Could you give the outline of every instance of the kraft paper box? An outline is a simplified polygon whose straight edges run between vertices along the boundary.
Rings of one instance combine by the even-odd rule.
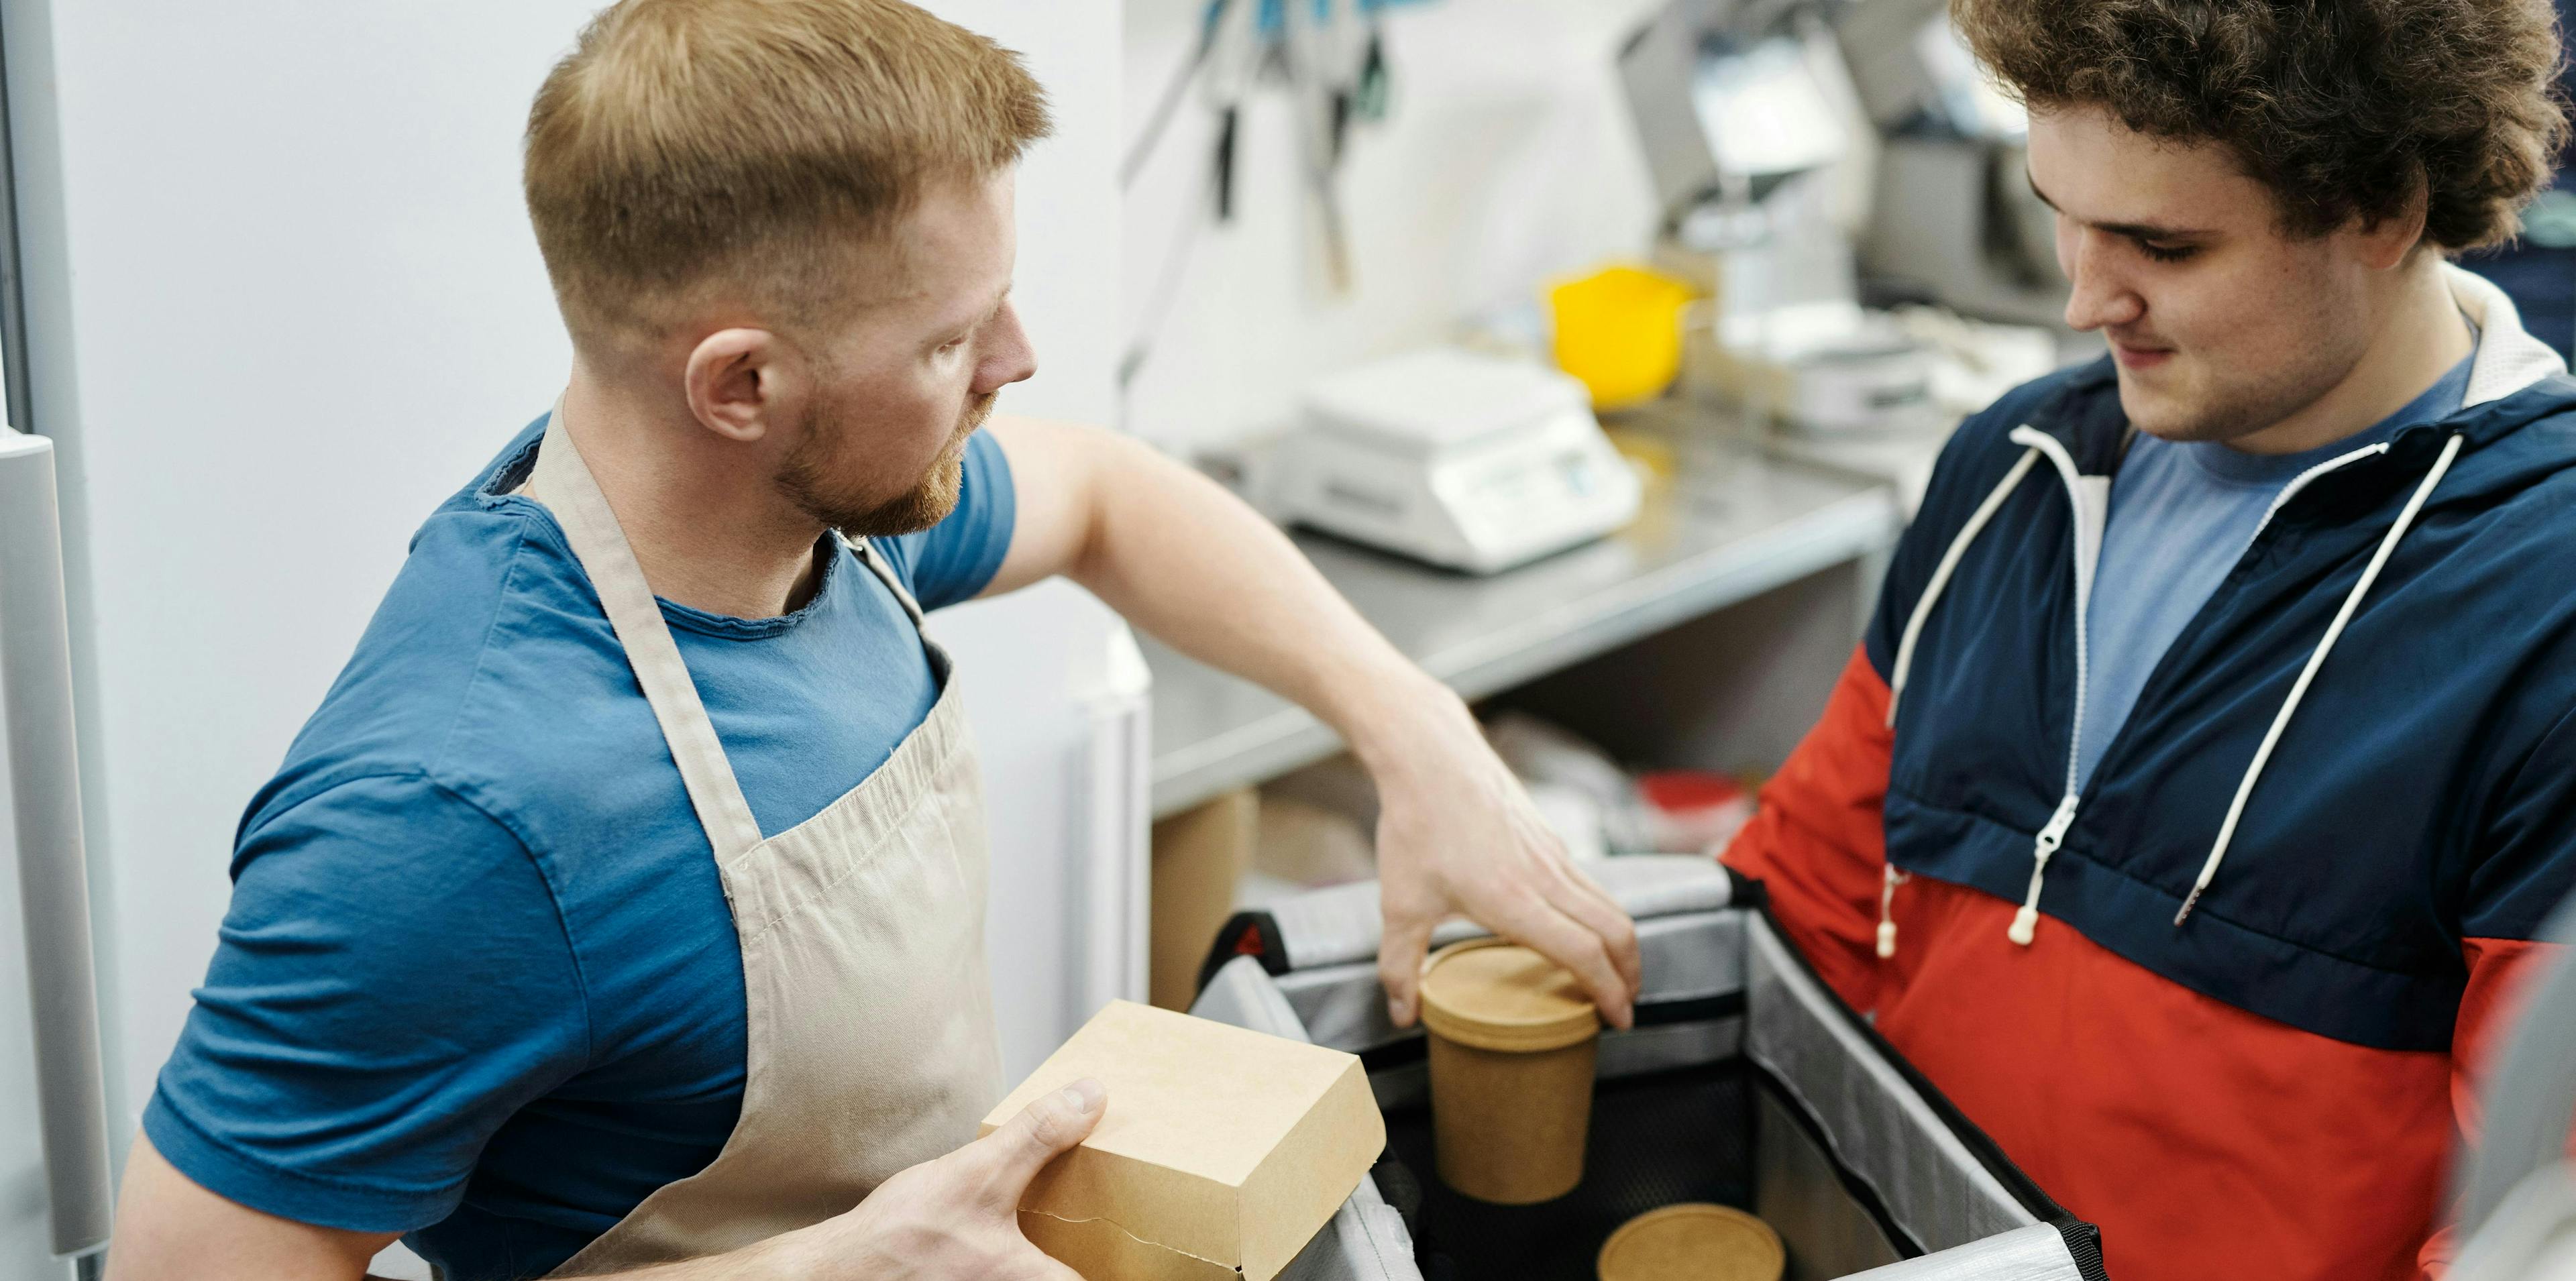
[[[1093,1135],[1044,1169],[1021,1202],[1020,1223],[1029,1240],[1091,1281],[1267,1281],[1276,1276],[1330,1219],[1384,1150],[1385,1130],[1360,1062],[1350,1054],[1120,1000],[1093,1018],[985,1118],[978,1133],[989,1133],[1043,1094],[1089,1076],[1106,1087],[1106,1111]]]

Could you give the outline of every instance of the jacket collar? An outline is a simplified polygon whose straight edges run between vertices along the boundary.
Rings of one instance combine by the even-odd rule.
[[[2475,409],[2537,384],[2552,375],[2565,374],[2566,366],[2555,351],[2525,330],[2509,297],[2486,278],[2446,262],[2442,270],[2455,302],[2480,331],[2462,409]]]

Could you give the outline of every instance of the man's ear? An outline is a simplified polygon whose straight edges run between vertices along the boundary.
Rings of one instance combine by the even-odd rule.
[[[762,439],[776,423],[792,419],[805,390],[786,346],[769,330],[731,327],[705,336],[689,353],[684,370],[684,390],[694,416],[703,427],[727,439],[747,443]]]
[[[2409,261],[2411,253],[2421,243],[2428,216],[2429,192],[2419,180],[2415,191],[2404,206],[2374,226],[2357,228],[2358,244],[2363,263],[2376,270],[2388,270]]]

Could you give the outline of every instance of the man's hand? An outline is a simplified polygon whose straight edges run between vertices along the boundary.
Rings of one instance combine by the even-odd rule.
[[[1444,918],[1459,913],[1571,970],[1612,1027],[1630,1027],[1642,972],[1635,932],[1628,915],[1571,863],[1559,838],[1549,829],[1521,784],[1495,755],[1462,703],[1427,680],[1416,713],[1375,722],[1387,727],[1359,748],[1378,785],[1381,807],[1377,837],[1383,923],[1379,968],[1394,1023],[1408,1027],[1417,1017],[1421,970],[1433,930]]]
[[[1382,809],[1378,847],[1385,920],[1380,970],[1397,1024],[1415,1019],[1420,967],[1430,934],[1444,916],[1459,912],[1571,969],[1614,1026],[1629,1026],[1640,969],[1633,928],[1625,914],[1571,864],[1523,789],[1493,753],[1460,700],[1401,655],[1341,598],[1277,528],[1205,477],[1134,440],[1065,424],[997,417],[991,427],[1011,465],[1018,503],[1011,545],[987,592],[1004,592],[1055,574],[1067,574],[1128,618],[1182,652],[1289,697],[1341,732],[1378,783]]]
[[[943,1157],[900,1171],[846,1215],[778,1239],[779,1257],[789,1265],[778,1275],[854,1281],[1080,1281],[1076,1273],[1031,1246],[1018,1227],[1018,1206],[1030,1182],[1051,1160],[1089,1136],[1104,1112],[1105,1096],[1100,1083],[1087,1079],[1038,1099],[993,1133]]]

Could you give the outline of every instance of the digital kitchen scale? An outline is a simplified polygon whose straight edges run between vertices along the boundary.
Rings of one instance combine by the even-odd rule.
[[[1278,497],[1289,520],[1443,567],[1494,573],[1619,529],[1638,514],[1642,484],[1600,430],[1582,383],[1547,366],[1445,347],[1386,359],[1312,383],[1303,397],[1301,426],[1280,444]]]

